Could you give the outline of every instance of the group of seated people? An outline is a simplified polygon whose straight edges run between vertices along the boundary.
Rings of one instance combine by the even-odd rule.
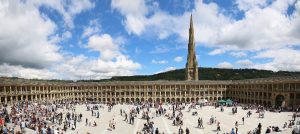
[[[181,117],[179,116],[178,115],[175,119],[174,121],[173,119],[173,124],[174,126],[179,125],[183,125],[183,122]]]
[[[267,128],[267,129],[265,133],[279,132],[283,131],[281,130],[280,129],[278,126],[270,126],[268,127]]]
[[[198,115],[197,111],[193,112],[192,111],[192,116],[197,116]]]
[[[153,127],[154,123],[155,122],[150,121],[150,122],[144,124],[142,131],[146,133],[151,133],[152,132],[153,134],[154,130],[154,125]]]

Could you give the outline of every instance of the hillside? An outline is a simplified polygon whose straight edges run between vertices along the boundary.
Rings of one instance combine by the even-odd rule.
[[[263,78],[271,77],[290,76],[296,76],[294,75],[300,76],[300,72],[295,72],[281,71],[275,72],[268,70],[247,69],[230,69],[210,68],[202,68],[202,67],[198,69],[199,75],[199,79],[202,80],[240,80],[244,79]],[[112,77],[111,79],[95,80],[81,80],[84,81],[135,81],[145,81],[166,80],[172,80],[176,81],[185,80],[185,70],[183,69],[179,69],[166,72],[165,72],[152,75],[148,75],[128,76],[120,76]]]

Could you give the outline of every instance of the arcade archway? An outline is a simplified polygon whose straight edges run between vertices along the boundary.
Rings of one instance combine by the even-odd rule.
[[[283,105],[284,99],[285,99],[283,95],[277,95],[275,99],[275,106],[277,107],[281,107],[285,105]]]

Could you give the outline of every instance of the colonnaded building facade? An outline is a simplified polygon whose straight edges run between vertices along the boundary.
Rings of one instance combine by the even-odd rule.
[[[58,82],[43,80],[16,79],[4,77],[0,77],[0,103],[10,104],[14,102],[25,100],[30,101],[35,101],[50,100],[54,101],[65,100],[72,100],[85,101],[89,100],[105,102],[153,102],[157,103],[170,102],[197,102],[200,100],[206,100],[210,102],[216,102],[222,99],[231,99],[241,103],[254,103],[269,106],[279,106],[293,108],[300,107],[300,77],[287,77],[265,78],[241,80],[231,80],[221,81],[217,80],[213,81],[209,80],[198,80],[198,65],[195,54],[194,32],[192,20],[192,15],[191,18],[189,36],[189,43],[186,70],[186,81],[125,81],[103,82],[83,82],[61,81]]]

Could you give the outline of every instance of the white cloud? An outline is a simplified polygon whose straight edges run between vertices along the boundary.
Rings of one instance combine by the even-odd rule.
[[[168,67],[160,71],[153,73],[156,74],[161,73],[169,71],[176,70],[176,68],[171,66],[172,67]]]
[[[164,72],[173,70],[177,69],[174,67],[168,67],[164,69]]]
[[[72,27],[73,19],[75,16],[85,10],[92,8],[94,5],[87,0],[79,1],[71,1],[66,6],[64,1],[29,1],[9,0],[0,1],[0,72],[0,76],[8,76],[28,78],[51,79],[96,79],[109,78],[118,75],[133,75],[137,69],[141,69],[141,65],[131,60],[129,56],[123,54],[119,46],[127,41],[122,37],[117,37],[113,39],[110,35],[106,34],[98,35],[93,35],[95,30],[87,34],[89,37],[88,42],[85,47],[100,53],[100,57],[98,58],[81,55],[76,56],[61,50],[59,44],[62,39],[67,39],[72,37],[72,33],[68,30],[64,31],[60,36],[57,32],[57,25],[44,14],[39,11],[40,6],[45,6],[48,8],[52,8],[62,14],[64,20],[68,27]]]
[[[0,65],[0,76],[13,77],[17,77],[33,79],[33,78],[42,79],[52,79],[57,78],[57,73],[49,71],[48,69],[42,69],[28,68],[18,65],[11,65],[4,63]]]
[[[216,49],[208,53],[210,55],[218,55],[223,54],[227,51],[224,49]]]
[[[81,37],[83,38],[88,37],[91,35],[95,34],[99,32],[100,32],[100,24],[96,21],[98,20],[91,20],[89,24],[89,26],[85,27],[84,26],[83,32]]]
[[[112,0],[111,3],[111,7],[116,10],[118,10],[121,14],[125,15],[129,14],[137,16],[141,16],[147,14],[148,12],[148,7],[146,7],[146,4],[144,0]]]
[[[112,10],[113,9],[119,11],[122,15],[126,16],[126,18],[124,22],[125,23],[125,27],[128,32],[129,33],[133,33],[139,35],[144,31],[146,23],[145,15],[148,13],[148,7],[146,7],[146,4],[144,0],[112,0],[111,3]]]
[[[167,64],[169,62],[165,60],[152,60],[151,63],[156,64]]]
[[[172,49],[170,48],[166,45],[158,45],[153,48],[155,49],[149,52],[152,54],[166,53],[168,52]]]
[[[140,64],[133,61],[126,55],[125,55],[121,52],[120,45],[125,42],[125,39],[121,37],[114,38],[114,39],[108,34],[104,34],[100,35],[93,35],[89,37],[87,45],[85,47],[100,53],[100,57],[97,59],[92,60],[94,59],[84,60],[87,58],[83,56],[74,59],[78,59],[75,65],[70,67],[74,67],[74,72],[71,72],[67,74],[78,74],[75,76],[70,76],[78,79],[78,75],[79,76],[83,78],[89,77],[96,78],[108,78],[113,76],[128,75],[133,75],[135,70],[140,69],[141,65]],[[68,69],[64,71],[68,71],[73,69]],[[83,63],[80,61],[84,61]]]
[[[265,69],[277,71],[281,70],[286,71],[300,71],[300,51],[298,50],[294,50],[290,48],[281,48],[283,49],[269,50],[263,51],[258,53],[257,55],[252,58],[257,59],[271,59],[271,61],[266,63],[259,63],[254,65],[253,67],[256,68],[261,69]]]
[[[62,37],[65,41],[65,39],[70,39],[72,37],[72,33],[69,31],[67,31],[63,33]]]
[[[90,59],[87,57],[83,55],[78,55],[80,56],[76,56],[68,57],[67,59],[64,63],[59,66],[55,67],[56,72],[60,72],[60,74],[64,74],[61,77],[64,79],[98,79],[109,78],[113,76],[124,76],[131,75],[135,74],[135,70],[140,69],[141,65],[138,63],[134,62],[124,55],[120,55],[116,57],[115,56],[115,60],[105,61],[107,60],[102,60],[101,58],[97,59]]]
[[[244,52],[230,52],[230,55],[234,57],[240,58],[241,57],[246,57],[248,55]]]
[[[75,16],[79,14],[84,11],[88,10],[95,7],[95,4],[93,3],[89,0],[83,0],[69,1],[69,2],[62,0],[32,0],[34,1],[29,1],[28,3],[32,2],[34,5],[41,6],[45,6],[55,10],[62,15],[63,19],[64,19],[65,23],[69,28],[73,28],[74,26],[73,20]]]
[[[217,65],[217,68],[233,68],[233,65],[230,63],[225,61],[220,63]]]
[[[6,0],[0,2],[0,20],[0,64],[6,63],[10,65],[16,65],[26,67],[39,68],[43,68],[51,65],[54,63],[62,60],[62,56],[59,52],[60,47],[54,43],[56,43],[53,35],[56,29],[56,25],[50,19],[45,16],[41,15],[37,7],[28,3],[14,0],[10,1],[4,1]]]
[[[239,9],[242,10],[247,10],[258,7],[263,7],[267,5],[267,0],[236,0],[236,3]]]
[[[91,50],[100,52],[100,58],[104,60],[110,60],[120,55],[121,55],[119,48],[119,45],[121,44],[116,44],[116,42],[113,42],[113,40],[111,36],[107,34],[102,34],[104,35],[94,35],[89,38],[88,43],[86,47],[91,49]]]
[[[239,60],[235,63],[243,67],[251,67],[253,64],[253,62],[248,59],[243,59],[245,60]]]
[[[174,58],[174,61],[176,62],[180,62],[184,59],[180,56],[178,56]]]

